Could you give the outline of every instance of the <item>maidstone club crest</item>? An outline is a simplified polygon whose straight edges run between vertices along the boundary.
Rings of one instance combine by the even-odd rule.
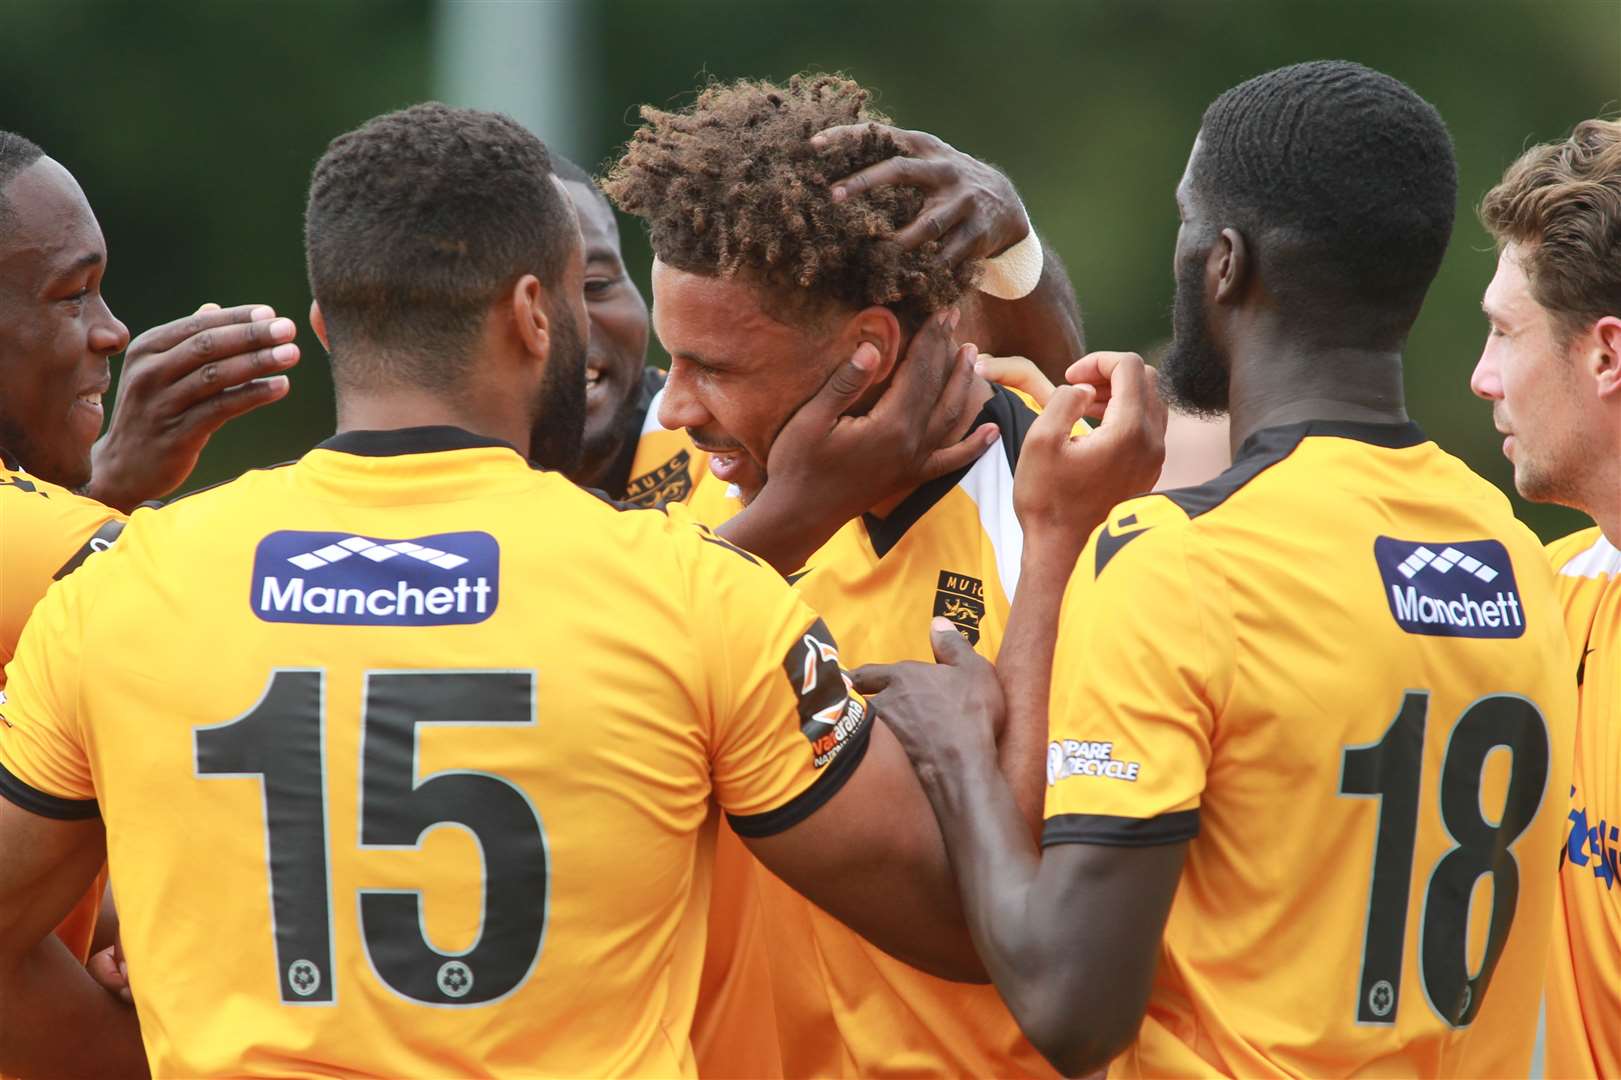
[[[649,509],[661,507],[672,502],[684,502],[692,490],[693,483],[690,471],[691,454],[683,449],[673,458],[649,472],[629,480],[624,501],[636,507]]]
[[[970,644],[977,644],[980,636],[979,626],[984,614],[984,588],[981,580],[964,574],[943,570],[939,574],[933,611],[933,615],[946,618],[956,626],[958,630]]]

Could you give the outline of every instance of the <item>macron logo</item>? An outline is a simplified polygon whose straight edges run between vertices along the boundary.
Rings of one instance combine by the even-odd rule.
[[[468,624],[485,621],[494,611],[498,600],[499,546],[493,537],[484,532],[460,532],[397,540],[336,533],[283,530],[262,538],[256,551],[250,603],[256,616],[266,621],[336,625],[413,626]]]
[[[1517,638],[1524,634],[1525,620],[1509,555],[1501,543],[1494,540],[1459,541],[1451,544],[1421,543],[1382,536],[1375,540],[1374,552],[1393,618],[1408,633],[1436,636],[1495,638]]]

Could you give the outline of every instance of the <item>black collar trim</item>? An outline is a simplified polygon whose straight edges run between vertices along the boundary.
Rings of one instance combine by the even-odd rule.
[[[926,513],[966,476],[977,460],[968,466],[930,481],[914,490],[886,517],[880,518],[868,513],[863,515],[863,521],[876,555],[882,559]],[[1000,443],[1011,470],[1016,469],[1018,456],[1024,438],[1037,416],[1017,395],[1002,387],[997,386],[969,428],[970,432],[988,422],[994,422],[1000,430]]]
[[[1250,435],[1239,448],[1230,468],[1203,485],[1161,492],[1192,518],[1215,509],[1267,469],[1289,457],[1306,437],[1320,436],[1346,438],[1389,449],[1403,449],[1430,441],[1416,423],[1384,424],[1343,421],[1314,420],[1258,430]]]
[[[1281,445],[1295,446],[1305,437],[1322,436],[1346,438],[1389,449],[1401,449],[1426,443],[1430,439],[1415,422],[1410,421],[1398,424],[1370,423],[1346,421],[1312,420],[1289,425],[1262,429],[1252,433],[1239,448],[1234,459],[1235,465],[1252,454],[1264,454]]]
[[[503,448],[516,452],[515,447],[504,441],[484,436],[453,426],[426,426],[387,430],[356,430],[337,434],[320,443],[316,448],[366,457],[385,457],[481,448]]]

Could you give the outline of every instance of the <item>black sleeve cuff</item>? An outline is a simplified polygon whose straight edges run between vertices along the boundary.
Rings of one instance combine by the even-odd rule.
[[[95,799],[81,800],[66,799],[39,791],[10,773],[4,766],[0,764],[0,796],[27,811],[40,816],[58,820],[86,820],[99,817],[99,804]]]
[[[1144,819],[1112,815],[1066,814],[1046,818],[1041,841],[1043,848],[1059,844],[1076,843],[1121,847],[1154,846],[1190,840],[1199,834],[1199,812],[1197,808]]]
[[[808,788],[777,809],[750,815],[727,814],[728,821],[738,836],[746,838],[762,838],[778,834],[806,819],[840,791],[865,756],[876,719],[869,708],[869,714],[861,729]]]

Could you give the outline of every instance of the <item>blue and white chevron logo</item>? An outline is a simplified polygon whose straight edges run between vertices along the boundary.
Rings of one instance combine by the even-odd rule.
[[[1405,632],[1434,636],[1497,638],[1518,638],[1525,632],[1525,614],[1522,608],[1510,558],[1502,543],[1488,539],[1440,543],[1411,541],[1382,536],[1375,540],[1374,552],[1393,618]]]
[[[250,603],[256,616],[266,621],[337,625],[418,626],[482,623],[496,610],[499,587],[499,547],[493,536],[482,532],[458,532],[395,540],[343,533],[282,530],[263,537],[256,550]]]

